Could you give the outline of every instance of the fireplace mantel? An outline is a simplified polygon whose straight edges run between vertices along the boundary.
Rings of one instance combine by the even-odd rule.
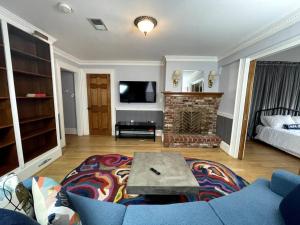
[[[179,96],[177,97],[182,96],[195,96],[202,97],[200,96],[207,97],[223,97],[221,96],[225,93],[219,92],[170,92],[166,91],[168,92],[161,92],[166,96]]]

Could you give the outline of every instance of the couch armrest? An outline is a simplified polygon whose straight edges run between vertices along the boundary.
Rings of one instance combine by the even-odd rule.
[[[277,170],[273,172],[270,185],[270,189],[274,192],[284,197],[298,185],[300,184],[300,176],[290,172],[283,170]]]

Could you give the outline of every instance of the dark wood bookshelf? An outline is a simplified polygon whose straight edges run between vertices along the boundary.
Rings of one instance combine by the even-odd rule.
[[[49,44],[11,25],[8,25],[8,29],[10,42],[15,88],[20,125],[23,153],[25,162],[29,161],[51,149],[57,146],[54,105],[52,79],[50,48]],[[27,97],[25,96],[30,93],[45,93],[47,97]]]
[[[43,78],[52,79],[52,77],[48,75],[46,75],[35,73],[24,71],[19,70],[15,70],[13,71],[15,75],[26,76],[34,76]]]
[[[15,141],[11,141],[4,143],[0,143],[0,149],[1,149],[8,146],[16,144],[15,143]]]
[[[6,125],[2,125],[1,124],[0,129],[3,129],[13,127],[13,124],[8,124]]]
[[[0,172],[0,176],[5,174],[18,167],[18,160],[15,141],[14,130],[13,126],[11,106],[10,102],[7,75],[5,57],[4,49],[3,44],[1,24],[0,26],[0,116]]]
[[[50,116],[45,116],[30,118],[26,118],[22,120],[20,120],[20,124],[32,123],[35,122],[43,120],[45,120],[49,119],[54,118],[54,115],[48,115]]]
[[[51,63],[51,61],[47,59],[45,59],[41,57],[25,52],[15,49],[11,48],[11,53],[14,54],[19,54],[26,57],[32,58],[38,60],[44,61],[48,63]]]
[[[15,97],[18,99],[33,100],[44,100],[51,99],[54,97],[52,96],[38,97],[28,97],[24,96],[26,97],[21,96],[19,97]]]

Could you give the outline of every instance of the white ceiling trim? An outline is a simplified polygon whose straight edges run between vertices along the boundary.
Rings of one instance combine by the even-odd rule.
[[[218,57],[214,56],[190,56],[174,55],[166,55],[165,58],[165,60],[170,62],[171,61],[188,61],[192,62],[207,61],[217,62],[218,61]]]
[[[85,60],[81,61],[80,65],[86,66],[97,65],[116,65],[133,66],[161,66],[163,65],[161,61],[147,61],[129,60]]]
[[[75,63],[79,65],[80,65],[81,61],[81,60],[74,56],[54,46],[53,48],[54,52],[54,54],[58,55]]]
[[[129,60],[81,60],[74,56],[56,47],[54,47],[54,54],[58,55],[75,63],[81,66],[91,66],[110,65],[115,65],[134,66],[161,66],[164,64],[160,61],[149,61]]]
[[[281,20],[269,26],[265,27],[259,31],[254,34],[253,34],[247,38],[237,46],[226,53],[221,57],[219,57],[219,60],[225,59],[225,58],[230,56],[239,51],[257,43],[262,40],[267,38],[293,25],[298,22],[300,22],[300,9],[297,9],[297,10],[285,17]]]
[[[28,33],[32,34],[35,31],[37,31],[43,34],[48,37],[48,41],[44,39],[40,38],[40,39],[49,43],[53,43],[57,40],[55,38],[48,34],[44,31],[36,27],[25,20],[16,15],[4,8],[5,7],[0,6],[0,19],[7,22],[8,23],[21,29]]]

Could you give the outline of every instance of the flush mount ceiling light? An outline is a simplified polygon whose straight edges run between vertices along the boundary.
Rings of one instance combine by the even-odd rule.
[[[134,21],[134,24],[139,30],[145,34],[145,36],[156,27],[157,23],[157,20],[155,18],[148,16],[139,16],[141,17],[137,17]]]
[[[66,3],[61,3],[63,2],[59,3],[58,4],[57,6],[59,11],[65,14],[69,14],[73,13],[73,10],[71,6]]]

